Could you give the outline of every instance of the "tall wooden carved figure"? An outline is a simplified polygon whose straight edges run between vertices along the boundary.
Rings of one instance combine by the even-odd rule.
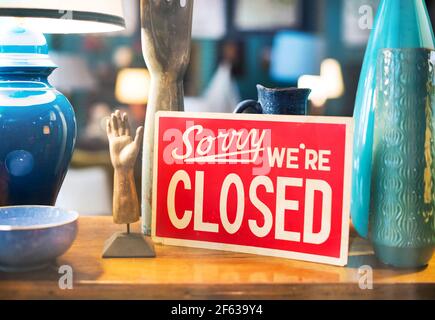
[[[103,253],[103,258],[126,258],[155,257],[154,247],[150,239],[145,237],[141,234],[130,233],[130,224],[137,222],[140,218],[140,213],[139,204],[134,177],[134,167],[141,145],[143,134],[143,127],[138,128],[134,138],[131,136],[129,122],[126,114],[121,115],[121,113],[118,109],[107,122],[107,133],[109,140],[111,161],[114,168],[113,218],[115,224],[125,224],[127,227],[127,233],[116,233],[106,242]]]
[[[146,116],[143,160],[142,185],[142,212],[144,233],[150,235],[151,227],[152,190],[153,170],[154,130],[155,112],[160,111],[184,111],[184,101],[183,78],[190,59],[191,32],[192,26],[193,0],[141,0],[142,49],[145,60],[151,76],[151,85]]]

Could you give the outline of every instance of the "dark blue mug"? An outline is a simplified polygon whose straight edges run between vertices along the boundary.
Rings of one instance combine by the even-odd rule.
[[[267,88],[261,85],[257,85],[258,95],[258,101],[252,100],[247,100],[240,103],[234,112],[237,113],[247,113],[264,114],[287,115],[307,115],[308,98],[311,92],[311,89],[287,88],[276,88],[278,89]]]

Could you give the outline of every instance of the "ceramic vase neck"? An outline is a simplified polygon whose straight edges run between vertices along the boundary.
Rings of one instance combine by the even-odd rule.
[[[386,42],[386,47],[395,48],[399,47],[404,48],[434,48],[433,38],[434,38],[430,20],[426,5],[424,0],[382,0],[378,13],[375,26],[376,32],[381,32],[388,35]]]
[[[48,77],[54,69],[52,68],[34,68],[36,69],[30,68],[26,69],[26,68],[21,69],[19,68],[14,69],[12,68],[8,68],[2,71],[0,67],[0,81],[14,81],[14,82],[18,81],[23,82],[41,82],[48,86],[51,86],[48,81]]]

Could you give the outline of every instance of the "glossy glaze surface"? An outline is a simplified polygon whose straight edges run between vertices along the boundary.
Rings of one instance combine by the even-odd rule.
[[[360,77],[354,112],[355,124],[353,170],[351,214],[353,223],[358,233],[363,237],[367,237],[369,233],[369,209],[371,194],[372,152],[373,144],[374,117],[376,82],[376,62],[380,49],[387,48],[434,48],[434,37],[426,6],[424,0],[383,0],[379,8],[374,27],[368,45]]]
[[[431,257],[434,245],[435,230],[434,225],[434,165],[435,157],[434,142],[435,130],[433,82],[434,76],[435,51],[424,49],[384,49],[378,59],[377,75],[378,83],[374,133],[371,220],[372,237],[377,257],[385,263],[399,267],[419,267],[427,264]]]
[[[40,34],[36,34],[24,29],[16,28],[0,34],[2,41],[0,48],[0,200],[0,206],[13,205],[54,205],[57,196],[69,165],[74,147],[76,135],[76,122],[73,108],[65,97],[48,83],[47,77],[55,68],[48,56],[48,49],[44,37]]]

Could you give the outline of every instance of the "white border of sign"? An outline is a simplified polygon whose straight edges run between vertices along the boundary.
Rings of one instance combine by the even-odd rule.
[[[296,116],[286,116],[247,114],[207,113],[171,112],[161,111],[156,113],[155,120],[153,179],[152,208],[152,230],[151,234],[154,242],[166,245],[179,246],[236,252],[277,257],[342,266],[346,266],[348,261],[349,239],[350,210],[352,167],[353,137],[354,123],[353,118],[347,117]],[[156,236],[156,219],[157,191],[158,172],[157,168],[159,151],[158,146],[159,120],[163,117],[205,119],[240,120],[268,121],[298,123],[341,124],[346,125],[346,141],[343,194],[342,244],[339,258],[334,258],[317,255],[285,251],[281,250],[238,245],[170,238],[161,238]]]

